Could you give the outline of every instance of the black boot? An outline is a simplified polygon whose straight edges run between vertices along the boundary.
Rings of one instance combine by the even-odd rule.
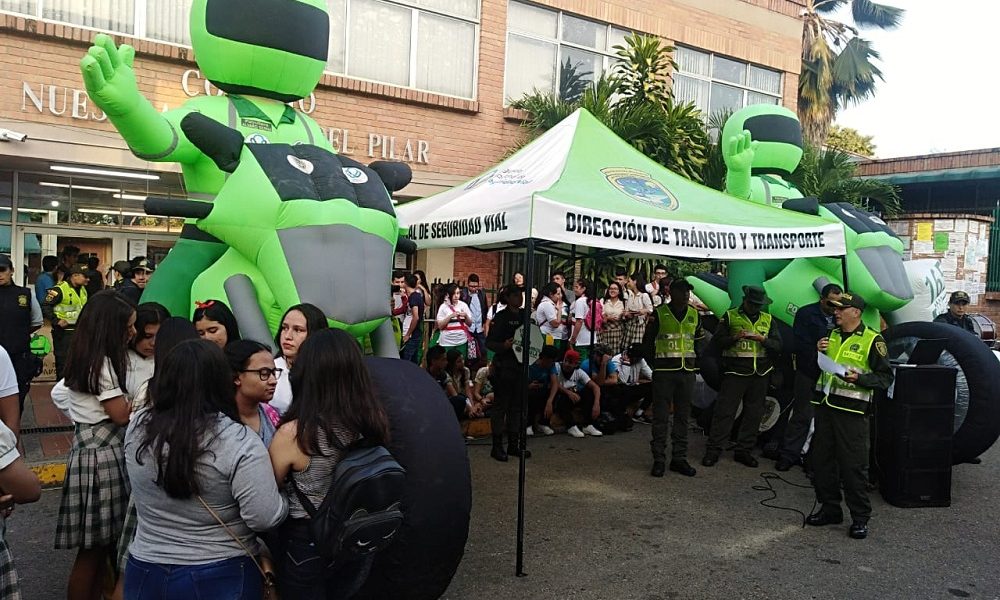
[[[491,453],[490,452],[491,457],[500,462],[508,462],[508,454],[504,451],[503,444],[503,435],[494,435]]]
[[[518,448],[517,441],[511,439],[508,443],[506,454],[511,456],[520,457],[522,451]],[[526,459],[531,457],[531,451],[526,449],[524,451],[524,456]]]

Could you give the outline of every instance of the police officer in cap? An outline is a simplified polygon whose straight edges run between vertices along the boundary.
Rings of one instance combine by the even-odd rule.
[[[736,412],[742,401],[742,424],[738,434],[734,460],[752,468],[759,466],[751,451],[756,442],[764,409],[773,362],[770,355],[781,351],[781,341],[771,315],[762,311],[762,307],[771,303],[762,287],[755,286],[743,286],[744,298],[740,307],[726,311],[712,340],[722,348],[722,362],[723,374],[719,393],[714,409],[703,465],[710,467],[717,463],[725,442],[729,438],[736,416]]]
[[[696,343],[706,337],[698,311],[689,305],[691,286],[684,278],[679,277],[670,282],[670,302],[661,304],[653,313],[652,321],[645,330],[644,342],[648,346],[651,341],[655,350],[653,368],[652,394],[654,416],[651,445],[653,464],[650,475],[654,477],[663,477],[666,467],[666,441],[670,423],[670,406],[673,406],[670,470],[685,476],[695,476],[696,470],[687,462],[688,436],[688,422],[698,369]]]
[[[844,374],[823,373],[817,385],[817,393],[813,402],[815,406],[815,432],[812,440],[810,460],[814,470],[814,488],[820,508],[805,520],[808,525],[819,526],[842,523],[841,488],[852,518],[849,534],[852,539],[867,538],[871,506],[867,493],[870,425],[868,416],[872,411],[875,390],[887,390],[894,378],[887,355],[886,343],[877,330],[865,326],[861,318],[866,303],[860,295],[844,292],[839,300],[829,302],[834,306],[837,326],[829,336],[818,341],[816,349],[847,369]]]
[[[956,291],[951,294],[949,301],[948,311],[936,317],[933,322],[944,323],[962,328],[978,336],[973,324],[972,320],[966,313],[967,308],[970,303],[970,297],[965,291]]]
[[[13,281],[14,268],[11,259],[5,255],[0,255],[0,345],[10,356],[16,373],[18,386],[19,405],[22,409],[24,400],[30,387],[31,380],[39,373],[40,361],[31,353],[30,342],[32,333],[42,326],[42,311],[34,294],[26,287],[16,285]],[[5,423],[17,433],[19,422]]]
[[[63,378],[63,372],[71,338],[75,330],[80,313],[87,300],[87,293],[86,288],[87,278],[79,264],[67,268],[65,279],[57,285],[48,290],[42,310],[43,314],[52,323],[53,348],[56,364],[57,379]]]
[[[140,303],[141,296],[155,268],[152,262],[144,257],[136,257],[131,262],[131,285],[123,287],[122,293],[128,297],[136,304]]]

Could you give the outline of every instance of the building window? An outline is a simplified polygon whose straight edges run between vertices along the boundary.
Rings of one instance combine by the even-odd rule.
[[[334,73],[463,98],[475,98],[477,45],[479,22],[480,0],[326,0],[330,18],[330,44],[327,69]],[[100,0],[89,2],[78,0],[0,0],[0,10],[111,32],[190,46],[189,25],[191,0]]]
[[[677,47],[675,58],[678,68],[673,77],[673,90],[676,99],[683,102],[693,102],[706,116],[722,111],[739,109],[748,105],[761,103],[780,104],[782,77],[781,72],[738,61],[725,57],[684,47]]]
[[[505,84],[505,98],[508,103],[536,90],[543,93],[556,94],[563,100],[570,101],[578,99],[588,85],[613,66],[617,60],[613,46],[624,45],[624,38],[629,32],[611,25],[585,19],[566,13],[512,0],[508,8],[508,27]]]

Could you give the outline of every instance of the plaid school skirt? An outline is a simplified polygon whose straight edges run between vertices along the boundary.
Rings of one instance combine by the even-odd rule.
[[[123,446],[125,428],[106,421],[94,425],[77,424],[72,448],[68,457],[55,538],[55,549],[81,548],[90,549],[117,545],[123,528],[130,492]]]
[[[7,600],[21,600],[20,584],[18,574],[15,567],[11,551],[5,539],[6,533],[5,522],[2,527],[3,532],[0,536],[0,599]]]

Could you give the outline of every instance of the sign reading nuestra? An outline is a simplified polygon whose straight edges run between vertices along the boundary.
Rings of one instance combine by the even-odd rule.
[[[368,157],[424,164],[429,164],[430,147],[428,140],[393,135],[385,132],[358,132],[345,128],[327,127],[320,125],[334,151],[350,156],[364,155]],[[21,112],[44,114],[83,121],[104,122],[108,116],[91,103],[85,90],[43,83],[22,81]],[[188,69],[181,76],[181,88],[185,95],[192,97],[203,94],[218,95],[223,93],[203,78],[197,70]],[[316,111],[317,101],[315,94],[294,104],[302,113],[311,114]],[[165,102],[160,107],[164,112],[171,107]]]

